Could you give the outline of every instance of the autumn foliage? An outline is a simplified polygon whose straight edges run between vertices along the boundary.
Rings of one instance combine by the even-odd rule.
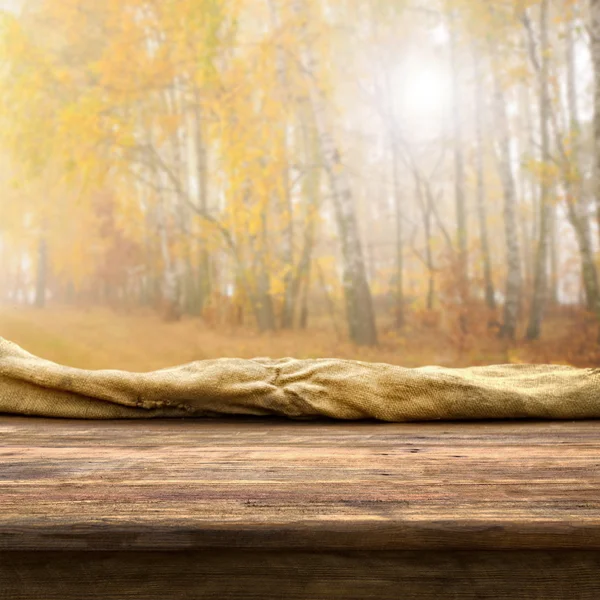
[[[395,362],[473,362],[544,360],[596,363],[599,313],[600,175],[594,136],[600,129],[600,93],[591,84],[600,77],[600,49],[586,32],[596,23],[584,0],[483,2],[460,0],[405,0],[401,2],[325,0],[30,0],[0,14],[0,297],[6,304],[45,307],[64,317],[69,308],[104,310],[146,321],[150,329],[200,327],[209,337],[266,334],[276,353],[309,354],[311,338],[317,353],[347,354],[358,344],[363,356]],[[416,352],[420,345],[443,348],[443,352]],[[236,350],[223,341],[223,352]]]

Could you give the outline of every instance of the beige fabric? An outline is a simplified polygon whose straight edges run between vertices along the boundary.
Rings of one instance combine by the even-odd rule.
[[[279,415],[294,418],[376,419],[386,421],[405,421],[451,419],[533,418],[572,419],[600,417],[600,370],[546,365],[506,365],[458,369],[431,367],[412,369],[384,364],[334,359],[300,360],[288,358],[276,360],[264,358],[203,360],[172,368],[146,373],[133,373],[115,370],[91,371],[66,367],[34,356],[9,341],[0,338],[0,413],[90,419],[236,415]]]

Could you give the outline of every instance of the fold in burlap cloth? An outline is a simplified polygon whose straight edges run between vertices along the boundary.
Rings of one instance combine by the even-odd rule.
[[[89,419],[237,415],[279,415],[294,418],[377,419],[385,421],[406,421],[452,419],[531,418],[575,419],[600,417],[600,370],[546,365],[507,365],[459,369],[432,367],[410,369],[392,365],[333,359],[302,360],[290,359],[222,359],[197,361],[186,365],[145,373],[133,373],[114,370],[92,371],[70,368],[36,357],[10,342],[0,338],[0,413]]]

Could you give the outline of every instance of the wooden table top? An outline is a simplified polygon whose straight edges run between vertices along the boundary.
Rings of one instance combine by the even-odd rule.
[[[401,424],[238,420],[74,421],[2,416],[0,420],[0,551],[51,550],[167,550],[210,548],[412,549],[431,548],[600,548],[600,421]]]

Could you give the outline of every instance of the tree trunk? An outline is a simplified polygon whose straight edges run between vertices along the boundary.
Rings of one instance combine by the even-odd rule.
[[[161,255],[163,264],[162,285],[162,315],[165,320],[170,321],[178,321],[181,317],[179,279],[177,274],[175,265],[171,255],[167,230],[167,225],[164,218],[159,223],[159,232]]]
[[[548,295],[548,300],[550,305],[555,306],[559,305],[559,275],[558,236],[558,217],[556,207],[550,203],[549,210],[550,215],[549,218],[549,268],[550,275]]]
[[[197,198],[198,206],[202,214],[208,214],[208,157],[204,137],[200,91],[195,86],[194,93],[194,138],[196,165],[195,169],[197,182]],[[211,264],[205,240],[202,235],[204,229],[203,225],[198,242],[198,304],[197,311],[202,314],[204,306],[211,294]]]
[[[463,150],[462,129],[461,94],[458,48],[454,14],[451,14],[449,27],[450,35],[451,66],[452,78],[452,114],[454,145],[454,165],[455,187],[456,220],[457,224],[458,272],[459,298],[462,305],[461,314],[461,330],[465,333],[467,328],[466,321],[466,314],[469,291],[468,254],[468,232],[465,190],[465,176]]]
[[[309,88],[309,96],[314,116],[322,160],[330,182],[333,203],[340,236],[343,266],[343,283],[349,332],[351,340],[360,345],[376,345],[378,340],[373,304],[365,266],[364,255],[358,227],[355,203],[351,189],[348,172],[341,159],[339,150],[329,125],[328,102],[317,80],[318,66],[311,43],[307,39],[307,6],[305,0],[294,0],[294,11],[299,19],[304,38],[302,50],[303,66]]]
[[[387,133],[390,156],[395,226],[395,256],[396,268],[394,278],[394,300],[395,324],[397,329],[401,330],[405,324],[404,270],[404,245],[402,187],[400,178],[399,167],[400,154],[399,149],[399,130],[395,110],[395,91],[390,79],[390,71],[388,65],[384,65],[382,71],[383,88],[380,92],[384,97],[382,117],[382,124]]]
[[[36,279],[35,296],[34,303],[37,308],[44,308],[46,305],[46,298],[48,262],[47,242],[43,234],[39,240],[38,245],[37,262]]]
[[[317,136],[311,119],[312,115],[310,107],[306,105],[306,114],[301,126],[303,145],[306,163],[313,166],[308,169],[303,181],[302,191],[304,210],[304,222],[303,243],[290,285],[291,305],[295,308],[300,298],[299,328],[306,329],[308,320],[308,300],[310,288],[310,276],[313,253],[315,242],[316,228],[318,213],[321,203],[321,160],[318,149]],[[291,314],[293,321],[295,310]]]
[[[326,304],[333,328],[337,338],[340,339],[341,335],[337,322],[335,304],[329,292],[322,269],[317,261],[315,263],[315,267],[320,285]]]
[[[487,209],[485,189],[484,158],[485,153],[484,132],[484,120],[485,106],[483,92],[483,79],[478,48],[474,48],[475,91],[476,95],[475,103],[476,149],[475,154],[476,186],[477,209],[479,224],[486,304],[490,309],[495,310],[496,306],[495,292],[493,280],[489,244],[487,220]]]
[[[283,279],[284,286],[283,303],[281,318],[281,327],[284,329],[292,329],[294,322],[294,316],[298,290],[294,283],[293,271],[294,265],[294,242],[293,207],[292,203],[289,180],[289,175],[286,171],[284,184],[285,204],[285,209],[281,212],[280,217],[286,221],[285,232],[284,230],[283,241],[282,256],[287,269]]]
[[[523,245],[524,262],[526,262],[526,287],[525,294],[529,295],[533,288],[533,282],[535,267],[535,243],[539,237],[539,189],[532,174],[526,172],[522,168],[523,180],[523,197],[529,197],[532,218],[528,220],[527,245]],[[534,104],[536,96],[531,96],[529,85],[521,85],[521,106],[524,116],[522,136],[525,155],[532,157],[536,155],[535,127],[536,117]]]
[[[541,332],[541,326],[548,293],[548,260],[551,219],[549,198],[550,192],[549,178],[545,172],[541,176],[539,208],[539,232],[534,269],[534,285],[533,294],[526,337],[530,340],[539,339]],[[540,7],[540,40],[538,77],[540,100],[540,115],[541,153],[540,158],[543,165],[548,165],[551,159],[549,141],[549,118],[550,102],[548,84],[548,18],[549,4],[548,0],[542,0]],[[531,39],[532,56],[535,56],[535,45]]]
[[[567,24],[566,38],[566,72],[567,97],[572,151],[570,161],[564,161],[564,183],[567,206],[567,215],[575,231],[581,256],[582,279],[588,309],[595,314],[600,322],[600,291],[597,268],[595,263],[590,221],[582,187],[580,168],[581,149],[580,144],[580,136],[581,130],[577,99],[577,82],[575,62],[574,23],[574,14]]]
[[[283,301],[281,315],[281,329],[289,329],[293,327],[298,290],[294,275],[294,230],[293,207],[290,187],[289,166],[289,160],[286,160],[286,166],[283,173],[283,190],[282,207],[280,202],[276,203],[277,216],[285,223],[281,253],[286,269],[283,279]],[[278,44],[276,51],[276,73],[278,85],[277,94],[279,103],[286,106],[289,102],[288,92],[289,87],[286,69],[285,53]],[[271,26],[274,32],[278,32],[281,26],[280,17],[276,4],[273,0],[268,1],[271,18]],[[287,125],[283,124],[280,133],[283,147],[287,156],[289,148]]]
[[[254,305],[259,331],[263,332],[268,331],[273,331],[276,329],[275,316],[272,298],[270,291],[270,278],[264,266],[262,266],[257,276],[257,288],[254,300]]]
[[[590,0],[590,10],[591,24],[590,29],[591,47],[591,51],[594,73],[594,134],[595,152],[593,184],[598,230],[600,236],[600,0]]]
[[[290,290],[293,300],[293,304],[296,304],[303,284],[308,287],[310,280],[310,275],[312,258],[315,238],[316,216],[316,211],[319,204],[320,187],[319,172],[317,169],[313,169],[308,175],[306,179],[305,192],[306,212],[304,238],[303,245],[299,260],[291,283]],[[309,290],[305,287],[302,291],[303,292],[300,320],[300,327],[305,328],[302,323],[306,323],[307,315],[306,304]],[[301,316],[306,313],[306,317]]]
[[[309,305],[308,301],[310,288],[311,276],[311,271],[310,266],[305,276],[304,281],[302,288],[302,295],[300,308],[299,323],[299,328],[302,330],[306,330],[308,326],[309,312]]]
[[[435,267],[433,255],[432,220],[432,215],[434,208],[434,202],[435,202],[429,181],[423,182],[418,177],[416,181],[417,189],[417,195],[421,208],[425,238],[425,261],[428,272],[428,280],[426,304],[427,309],[431,311],[434,307],[435,295]],[[425,200],[423,197],[421,183],[425,188]]]
[[[170,225],[170,212],[166,206],[166,202],[163,193],[157,194],[156,217],[156,224],[158,236],[160,256],[162,264],[161,283],[160,310],[164,319],[168,321],[175,321],[181,319],[180,288],[178,274],[176,271],[176,265],[172,253],[169,231]],[[152,170],[152,175],[156,183],[156,188],[159,188],[160,174],[155,167]]]
[[[269,241],[268,220],[269,208],[268,205],[262,213],[261,220],[261,234],[257,250],[256,285],[253,298],[258,327],[261,332],[269,331],[273,331],[277,328],[271,288],[271,277],[266,258],[269,254]]]
[[[516,190],[512,168],[512,158],[510,134],[510,128],[506,111],[506,101],[501,83],[495,72],[494,108],[496,127],[498,137],[497,154],[498,165],[504,193],[504,207],[503,211],[505,234],[507,271],[503,321],[500,336],[511,340],[515,339],[520,309],[522,282],[521,276],[520,253],[518,235]]]
[[[395,243],[396,257],[395,294],[395,321],[397,329],[401,329],[405,326],[404,269],[404,241],[402,215],[402,196],[398,162],[398,151],[397,142],[394,137],[391,141],[392,178],[395,214],[396,244]],[[395,127],[392,127],[392,136],[396,134]]]

